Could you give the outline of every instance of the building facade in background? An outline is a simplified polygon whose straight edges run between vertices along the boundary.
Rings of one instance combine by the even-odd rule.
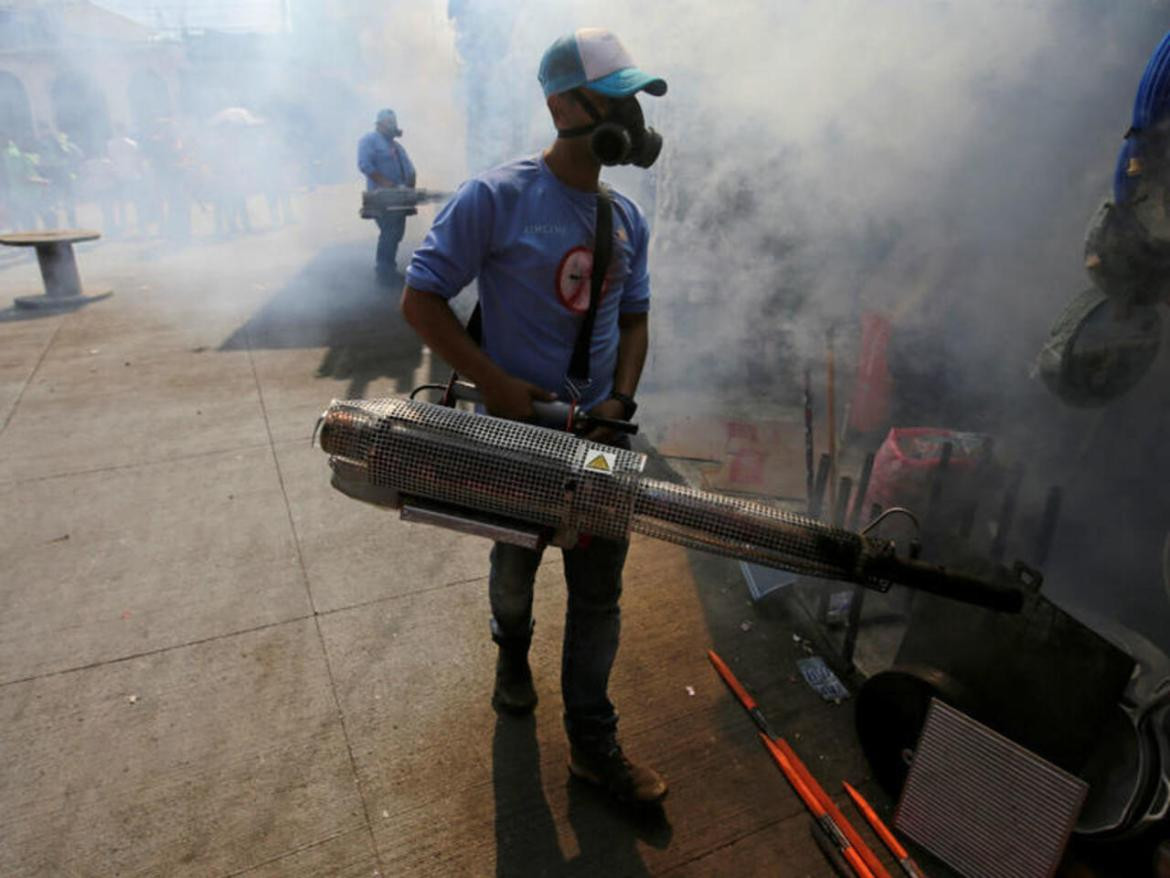
[[[62,131],[88,156],[101,155],[113,131],[144,132],[159,119],[175,114],[185,51],[176,40],[162,38],[142,25],[83,0],[40,2],[33,0],[0,0],[0,140],[28,144],[41,137]]]

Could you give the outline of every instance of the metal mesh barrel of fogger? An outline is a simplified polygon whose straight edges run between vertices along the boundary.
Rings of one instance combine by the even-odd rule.
[[[542,526],[570,529],[612,539],[627,537],[638,476],[645,462],[642,454],[590,443],[563,432],[408,400],[389,399],[334,403],[323,417],[319,433],[320,446],[332,456],[335,473],[344,470],[363,475],[371,484],[395,490],[401,494]],[[603,450],[612,457],[605,472],[590,471],[584,465],[590,451]]]
[[[854,581],[864,578],[864,550],[867,542],[857,534],[775,508],[763,503],[708,492],[680,485],[646,479],[639,483],[631,525],[632,530],[654,538],[731,557],[812,576]]]
[[[858,535],[763,504],[640,477],[646,458],[633,452],[599,446],[566,433],[422,403],[394,399],[335,403],[325,415],[319,433],[321,447],[333,456],[335,472],[344,467],[373,484],[411,495],[553,528],[562,527],[613,539],[626,539],[630,530],[670,542],[810,575],[857,581],[865,541]],[[610,474],[591,473],[583,466],[589,453],[602,449],[614,457]]]

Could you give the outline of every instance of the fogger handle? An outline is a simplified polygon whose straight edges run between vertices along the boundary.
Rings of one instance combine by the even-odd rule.
[[[564,401],[556,400],[547,402],[534,400],[532,404],[536,425],[577,433],[585,432],[600,426],[620,433],[633,434],[638,433],[638,425],[629,421],[593,416]],[[454,381],[449,387],[448,395],[450,401],[459,400],[480,404],[484,403],[482,395],[476,385],[463,381]]]
[[[876,559],[867,566],[866,574],[872,577],[971,604],[1002,612],[1017,613],[1021,611],[1025,598],[1020,588],[998,584],[970,575],[950,570],[945,567],[893,556]]]

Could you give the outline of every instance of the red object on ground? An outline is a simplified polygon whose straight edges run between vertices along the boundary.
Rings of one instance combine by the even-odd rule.
[[[916,506],[925,500],[930,484],[930,476],[939,466],[943,446],[949,442],[953,447],[949,466],[952,472],[973,471],[986,452],[988,437],[982,434],[939,428],[918,427],[914,428],[892,428],[876,455],[867,497],[862,502],[880,504],[884,509],[894,505]]]
[[[891,330],[890,321],[883,315],[871,312],[862,316],[858,369],[849,410],[848,431],[859,433],[869,433],[882,429],[890,422],[890,412],[891,378],[888,366],[887,354]]]

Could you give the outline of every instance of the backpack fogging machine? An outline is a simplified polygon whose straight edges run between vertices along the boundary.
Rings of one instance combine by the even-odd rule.
[[[454,193],[450,191],[416,188],[403,186],[382,188],[363,192],[359,216],[364,219],[375,219],[397,215],[413,215],[418,205],[447,202]]]
[[[582,533],[623,541],[632,532],[692,548],[810,576],[855,583],[882,591],[897,584],[1001,611],[1018,612],[1024,600],[1021,590],[897,555],[893,541],[874,539],[760,503],[645,477],[646,455],[580,438],[571,432],[486,416],[411,399],[334,401],[319,419],[315,435],[319,445],[329,456],[333,486],[347,496],[383,507],[400,509],[403,520],[422,522],[532,548],[575,545]]]

